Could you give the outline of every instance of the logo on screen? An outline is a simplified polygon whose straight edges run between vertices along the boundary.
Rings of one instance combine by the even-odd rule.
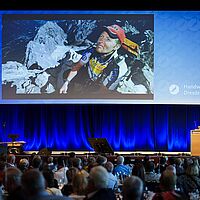
[[[179,86],[175,84],[171,84],[173,85],[170,85],[169,90],[169,92],[173,95],[175,95],[179,93]]]

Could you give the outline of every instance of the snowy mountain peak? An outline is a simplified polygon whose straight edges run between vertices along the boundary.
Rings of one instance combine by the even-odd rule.
[[[42,26],[41,26],[36,35],[34,39],[34,42],[36,42],[40,44],[44,44],[45,45],[50,44],[50,42],[53,42],[53,45],[63,45],[64,42],[66,38],[66,35],[61,27],[60,27],[54,22],[52,22],[48,21],[47,23]]]
[[[34,64],[36,64],[41,67],[45,69],[56,65],[58,61],[53,59],[55,58],[52,58],[52,54],[58,46],[64,46],[64,42],[66,41],[67,33],[66,35],[62,28],[58,26],[55,22],[52,22],[48,21],[47,23],[40,27],[33,41],[30,41],[27,46],[26,53],[25,61],[25,65],[28,69]]]

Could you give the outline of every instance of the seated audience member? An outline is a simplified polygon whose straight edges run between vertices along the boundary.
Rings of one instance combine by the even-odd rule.
[[[30,169],[34,169],[41,170],[42,164],[42,160],[40,155],[35,155],[32,160],[31,164]]]
[[[15,167],[16,156],[13,154],[8,154],[6,166],[7,168],[11,167]]]
[[[105,165],[106,170],[107,168],[108,174],[108,188],[115,189],[117,189],[118,185],[118,181],[116,176],[112,174],[114,168],[114,164],[113,166],[112,162],[108,161],[110,162],[107,162]]]
[[[88,164],[87,171],[90,172],[91,168],[95,166],[97,166],[96,163],[96,158],[92,156],[89,156],[88,159]]]
[[[86,194],[88,183],[88,177],[86,177],[84,173],[79,171],[80,172],[76,173],[73,179],[72,183],[73,193],[70,195],[68,196],[71,197],[73,199],[81,200],[82,198],[82,200],[86,198]]]
[[[145,175],[145,188],[149,191],[150,191],[154,192],[159,191],[159,184],[160,174],[155,173],[155,166],[154,162],[150,161],[149,160],[146,164],[146,171],[144,175]]]
[[[165,170],[162,174],[160,178],[160,188],[161,192],[156,193],[153,197],[153,200],[181,200],[186,198],[179,192],[175,191],[175,189],[177,178],[176,174],[169,170]]]
[[[129,166],[125,165],[124,164],[124,157],[122,156],[118,156],[117,159],[117,164],[113,171],[114,174],[118,176],[122,175],[127,176],[131,175],[131,168]]]
[[[155,165],[152,161],[148,161],[146,164],[145,178],[145,182],[159,182],[160,176],[160,174],[155,173]]]
[[[174,173],[175,175],[176,173],[176,167],[173,165],[168,165],[166,168],[167,171],[170,171]]]
[[[67,181],[66,173],[68,169],[68,168],[65,163],[65,161],[63,157],[59,157],[58,159],[58,163],[57,170],[58,171],[54,172],[54,178],[57,180],[58,184],[67,184],[68,180]]]
[[[186,195],[189,197],[189,193],[192,192],[197,191],[195,190],[200,190],[200,185],[199,170],[198,166],[193,164],[189,164],[186,170],[186,174],[179,176],[177,180],[177,188],[180,188],[180,192],[181,191]]]
[[[12,167],[8,167],[10,168],[5,169],[3,176],[3,183],[5,190],[7,193],[7,198],[5,199],[10,200],[25,200],[26,198],[22,189],[21,183],[21,179],[22,173],[18,168]]]
[[[68,165],[69,169],[71,167],[73,167],[73,161],[75,157],[76,159],[76,155],[75,152],[71,152],[67,155],[69,155],[68,161]]]
[[[45,164],[44,169],[49,169],[54,172],[57,171],[57,168],[55,164],[54,163],[54,158],[51,156],[50,155],[47,159],[47,163]]]
[[[107,158],[105,156],[99,155],[98,155],[96,159],[97,166],[105,166],[106,162],[107,162]]]
[[[45,181],[44,177],[40,171],[36,169],[31,169],[27,171],[22,175],[22,185],[24,189],[24,191],[26,195],[26,200],[67,200],[68,198],[66,197],[54,195],[49,195],[47,191],[46,193],[45,186]]]
[[[92,168],[89,175],[88,191],[87,198],[85,199],[92,200],[116,200],[116,198],[115,194],[113,190],[107,187],[108,185],[108,173],[106,169],[102,166],[97,166]]]
[[[23,174],[27,169],[28,171],[29,166],[29,162],[28,159],[24,158],[20,159],[18,166],[18,167],[22,172]]]
[[[143,182],[144,184],[145,182],[145,170],[143,164],[140,162],[139,161],[135,162],[135,163],[132,170],[132,175],[135,176],[139,177]]]
[[[157,173],[161,173],[160,174],[164,171],[165,171],[165,170],[167,166],[167,159],[165,157],[161,157],[159,160],[159,162],[155,169],[156,174]]]
[[[74,158],[73,161],[73,167],[77,168],[80,172],[82,172],[87,178],[89,176],[88,172],[82,168],[82,162],[80,158]]]
[[[71,167],[67,170],[66,174],[67,180],[68,178],[68,183],[64,185],[62,189],[61,190],[63,195],[68,196],[73,193],[73,189],[72,184],[74,177],[79,171],[77,168]]]
[[[183,175],[185,172],[184,168],[183,167],[183,162],[181,158],[176,158],[175,161],[176,172],[177,176]]]
[[[139,177],[135,176],[129,176],[131,177],[127,177],[124,181],[122,189],[123,200],[141,200],[143,195],[143,182]]]
[[[150,157],[147,155],[146,155],[143,160],[143,165],[145,169],[146,172],[146,164],[150,161]]]
[[[46,182],[46,191],[50,194],[61,196],[63,196],[63,195],[60,189],[59,189],[55,187],[54,176],[53,172],[49,169],[47,169],[42,172]]]

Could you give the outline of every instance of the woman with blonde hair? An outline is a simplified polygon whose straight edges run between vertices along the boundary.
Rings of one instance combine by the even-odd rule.
[[[84,175],[86,174],[84,173],[80,171],[81,172],[76,173],[72,181],[72,183],[73,193],[70,195],[68,196],[71,197],[73,199],[77,200],[81,200],[85,198],[86,196],[86,191],[88,184],[88,176]]]

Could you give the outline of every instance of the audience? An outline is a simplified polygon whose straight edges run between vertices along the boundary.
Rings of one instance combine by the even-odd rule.
[[[125,200],[132,199],[174,200],[185,199],[189,199],[193,193],[200,190],[199,165],[198,158],[194,157],[189,157],[185,158],[179,157],[169,158],[167,163],[165,157],[151,159],[147,155],[144,162],[140,156],[135,158],[134,162],[128,158],[125,166],[123,156],[117,156],[116,165],[114,156],[107,157],[102,155],[94,156],[85,156],[84,169],[82,163],[83,156],[72,155],[71,157],[67,156],[49,156],[48,158],[44,156],[35,155],[23,157],[10,154],[4,158],[0,156],[0,200],[3,196],[3,200],[40,200],[55,199],[93,200],[110,200],[121,199]],[[160,174],[155,172],[155,166],[157,163],[157,171],[164,171]],[[56,182],[56,176],[59,181],[59,188]],[[58,161],[56,166],[53,162]],[[31,163],[30,169],[29,162]]]

